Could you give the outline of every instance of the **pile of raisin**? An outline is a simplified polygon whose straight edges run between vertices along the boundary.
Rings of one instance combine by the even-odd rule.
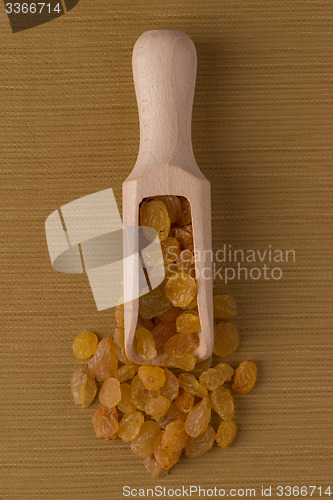
[[[140,225],[154,227],[160,239],[165,268],[165,280],[160,286],[140,298],[138,323],[135,336],[136,350],[142,358],[142,366],[135,365],[127,358],[124,346],[124,306],[120,305],[115,308],[116,327],[112,338],[106,337],[99,341],[93,332],[84,332],[75,339],[73,345],[74,354],[80,359],[89,359],[87,368],[78,368],[72,376],[71,387],[74,401],[77,406],[88,407],[94,400],[98,390],[96,381],[100,383],[99,398],[101,405],[93,415],[92,420],[97,437],[106,440],[112,440],[118,437],[130,445],[132,451],[143,459],[143,464],[153,478],[163,477],[178,462],[182,453],[189,458],[199,458],[216,444],[222,449],[227,449],[233,441],[237,432],[237,427],[233,419],[234,405],[232,391],[242,395],[250,393],[255,383],[257,374],[256,363],[244,360],[235,370],[228,364],[220,359],[230,357],[239,346],[239,337],[236,325],[231,319],[236,315],[236,303],[232,297],[225,295],[216,295],[213,302],[215,319],[214,338],[215,367],[212,357],[199,363],[194,354],[199,345],[201,328],[197,304],[197,291],[190,205],[186,198],[174,196],[160,196],[143,200],[140,209]],[[212,409],[222,420],[217,429],[212,426]],[[163,367],[151,365],[152,360],[163,354]]]
[[[91,355],[87,367],[77,369],[72,376],[71,387],[75,404],[85,408],[93,402],[98,390],[97,383],[101,383],[99,398],[101,405],[94,413],[92,421],[97,437],[106,440],[112,440],[118,437],[130,445],[132,451],[143,459],[143,464],[153,478],[161,478],[178,462],[182,454],[189,458],[198,458],[212,448],[215,442],[223,450],[228,448],[236,436],[237,428],[233,419],[234,411],[233,391],[239,394],[249,394],[256,381],[256,363],[243,360],[235,370],[227,363],[217,357],[221,351],[224,357],[230,356],[239,344],[236,325],[228,321],[215,327],[215,367],[212,357],[202,362],[188,363],[188,353],[174,354],[176,370],[166,367],[145,365],[137,366],[127,359],[124,348],[123,307],[119,306],[114,310],[117,324],[113,338],[106,337],[97,342],[95,333],[85,332],[74,339],[73,350],[78,359],[87,359],[87,352]],[[181,326],[163,343],[155,342],[153,335],[146,347],[142,335],[142,350],[149,360],[158,351],[159,346],[168,344],[171,352],[175,352],[178,341],[173,345],[171,341],[179,335],[183,336],[181,347],[191,345],[187,339],[197,327],[198,317],[180,318],[186,313],[181,313],[173,322]],[[223,316],[227,319],[236,314],[235,301],[229,296],[217,295],[214,299],[214,313],[217,320]],[[212,409],[222,421],[216,430],[212,424]],[[183,371],[178,370],[183,358]],[[160,336],[165,335],[163,328]]]

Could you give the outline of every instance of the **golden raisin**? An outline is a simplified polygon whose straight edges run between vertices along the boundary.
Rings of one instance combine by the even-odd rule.
[[[190,353],[194,350],[199,346],[199,339],[196,333],[185,334],[183,333],[178,333],[170,338],[164,345],[164,350],[168,355],[179,354]]]
[[[184,227],[173,227],[171,230],[170,235],[175,238],[179,241],[180,247],[183,251],[187,249],[193,251],[194,249],[193,239],[193,235],[192,232],[188,226],[187,227],[186,225],[187,229]]]
[[[92,358],[88,362],[88,367],[91,373],[95,376],[98,381],[103,381],[108,378],[114,376],[118,367],[118,361],[116,349],[116,345],[113,340],[109,337],[105,337],[100,341],[94,354]]]
[[[164,428],[171,422],[175,420],[183,420],[185,421],[187,417],[187,414],[180,411],[176,406],[174,402],[172,403],[171,403],[170,407],[166,413],[162,418],[157,420],[157,422],[162,429],[166,429]]]
[[[217,295],[213,297],[214,318],[219,319],[227,319],[236,316],[236,302],[233,297],[226,295]]]
[[[234,405],[233,398],[231,394],[229,389],[220,386],[211,393],[210,397],[213,410],[224,420],[229,420],[233,417],[234,409]]]
[[[228,357],[232,355],[237,349],[239,345],[239,337],[237,328],[235,324],[231,321],[223,322],[223,321],[215,325],[214,332],[214,354],[221,357]]]
[[[161,419],[166,413],[171,405],[171,401],[167,398],[165,396],[152,394],[153,395],[149,395],[148,400],[145,406],[145,413],[155,420]]]
[[[164,289],[162,287],[158,287],[146,294],[141,296],[139,299],[139,313],[142,318],[149,319],[160,315],[164,313],[171,307],[171,303],[167,297],[166,297]]]
[[[162,435],[160,435],[156,438],[154,452],[154,456],[157,462],[161,468],[167,471],[174,465],[178,462],[181,454],[181,450],[175,451],[171,451],[166,449],[162,447]]]
[[[161,388],[160,391],[161,395],[165,396],[166,397],[171,401],[172,401],[178,396],[179,392],[179,383],[178,379],[171,371],[166,368],[165,367],[164,372],[166,379],[164,384]]]
[[[138,374],[140,378],[146,389],[152,391],[156,391],[160,389],[164,384],[166,380],[164,369],[157,366],[140,366],[138,370]]]
[[[188,200],[184,197],[179,197],[180,201],[181,214],[179,218],[177,219],[177,223],[182,226],[185,226],[191,223],[191,206]]]
[[[130,363],[130,362],[127,357],[125,352],[124,341],[124,329],[120,327],[118,327],[114,329],[113,340],[116,346],[116,352],[119,360],[123,363]]]
[[[120,384],[121,395],[121,399],[117,406],[120,411],[126,414],[126,413],[130,413],[134,412],[137,408],[136,404],[134,402],[131,397],[131,386],[127,383],[124,383]]]
[[[86,331],[79,334],[75,339],[72,346],[75,356],[80,359],[86,359],[93,355],[97,347],[98,343],[98,339],[94,332]]]
[[[71,380],[71,390],[73,398],[75,405],[85,408],[91,404],[95,397],[97,391],[97,387],[95,379],[91,373],[86,369],[78,368],[73,374]]]
[[[205,371],[211,366],[213,359],[211,355],[210,357],[203,361],[196,363],[196,364],[193,370],[193,373],[199,375]]]
[[[140,378],[137,374],[133,379],[131,385],[131,393],[130,391],[131,398],[134,403],[139,410],[143,411],[145,410],[145,406],[148,399],[148,391],[145,387]]]
[[[174,420],[168,424],[162,433],[162,447],[168,451],[175,452],[179,451],[183,449],[189,436],[185,430],[185,424],[183,420]]]
[[[161,243],[161,247],[163,258],[165,264],[168,264],[177,260],[180,254],[180,245],[177,239],[173,237],[168,237],[163,241]]]
[[[148,471],[152,478],[157,479],[158,479],[168,474],[168,471],[160,467],[160,466],[153,455],[148,455],[143,459],[143,463],[146,470]]]
[[[240,365],[236,368],[233,379],[232,384],[232,389],[237,393],[243,395],[248,394],[252,389],[256,381],[257,375],[257,369],[256,365],[253,361],[244,361],[240,363]]]
[[[161,241],[165,240],[169,233],[171,223],[167,208],[165,204],[159,200],[153,199],[150,199],[143,201],[140,207],[140,226],[147,226],[151,227],[155,229]]]
[[[218,387],[222,385],[227,381],[231,380],[234,371],[232,367],[225,363],[221,363],[212,368],[210,368],[206,371],[201,374],[199,378],[200,383],[208,390],[211,391],[215,390]]]
[[[195,278],[195,262],[193,254],[191,250],[187,249],[183,250],[182,250],[176,262],[177,266],[177,271],[180,272],[185,272],[191,276],[193,278]]]
[[[194,310],[197,306],[197,294],[192,301],[186,306],[183,307],[184,310]]]
[[[153,329],[152,333],[155,343],[155,347],[159,355],[163,352],[163,346],[166,341],[171,337],[177,333],[176,328],[176,321],[172,321],[168,322],[162,321]]]
[[[126,382],[134,377],[138,369],[138,367],[134,364],[128,364],[121,366],[116,372],[114,376],[114,377],[118,379],[120,383]]]
[[[211,419],[211,405],[210,400],[208,396],[205,396],[199,403],[193,407],[189,413],[185,423],[185,431],[192,437],[196,437],[203,433],[207,428]]]
[[[153,454],[155,443],[157,437],[161,432],[159,425],[155,421],[149,420],[143,423],[138,434],[131,442],[130,446],[132,451],[136,454],[143,458],[147,457],[149,455]]]
[[[214,444],[215,440],[216,433],[212,426],[208,425],[207,429],[203,433],[196,437],[190,437],[186,443],[185,448],[185,453],[186,457],[191,458],[197,458],[201,456],[211,449]]]
[[[118,327],[124,328],[124,304],[122,303],[123,304],[118,304],[115,308],[114,314],[116,322]]]
[[[188,306],[195,297],[197,293],[197,285],[195,280],[185,273],[176,273],[169,278],[166,283],[165,288],[165,294],[167,298],[171,301],[174,306],[179,307],[184,307]]]
[[[117,437],[118,427],[118,414],[115,408],[110,409],[104,406],[102,406],[97,409],[92,418],[92,422],[95,430],[95,432],[98,438],[106,440],[112,440]]]
[[[200,321],[199,317],[197,313],[192,311],[187,311],[189,312],[184,312],[176,318],[176,328],[179,333],[188,334],[199,332],[201,329]]]
[[[164,361],[165,366],[173,368],[178,368],[182,370],[188,371],[192,371],[193,370],[196,363],[196,359],[192,354],[186,353],[185,354],[177,355],[176,354],[167,356]]]
[[[200,384],[193,374],[187,373],[183,373],[179,375],[179,383],[181,388],[182,388],[194,396],[202,398],[206,397],[208,394],[207,390]]]
[[[117,405],[121,400],[121,393],[119,380],[112,378],[107,378],[104,382],[101,388],[99,395],[100,402],[105,406],[111,409]]]
[[[161,315],[157,316],[157,320],[158,319],[165,323],[166,322],[174,322],[179,315],[180,314],[183,312],[181,308],[178,308],[172,305],[171,306],[166,312]]]
[[[136,331],[135,334],[137,345],[137,350],[138,354],[144,358],[144,359],[149,360],[156,358],[157,352],[155,347],[154,338],[152,332],[143,327],[139,327]]]
[[[223,421],[220,425],[217,431],[216,435],[216,439],[218,446],[225,450],[226,449],[230,446],[236,436],[237,432],[237,427],[234,421],[233,420],[229,420],[227,421]]]
[[[161,196],[157,196],[153,198],[163,202],[166,206],[170,219],[171,223],[175,223],[179,218],[181,214],[181,206],[179,198],[177,196],[169,195],[165,195]]]
[[[133,440],[138,434],[142,426],[144,421],[144,414],[138,411],[132,412],[134,413],[125,414],[119,424],[118,432],[118,436],[126,443]]]
[[[175,400],[175,404],[176,406],[179,410],[180,411],[184,413],[188,413],[193,408],[195,399],[193,395],[184,390],[181,390],[178,396]]]

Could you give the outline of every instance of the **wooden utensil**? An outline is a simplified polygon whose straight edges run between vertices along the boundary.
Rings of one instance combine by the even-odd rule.
[[[174,195],[186,197],[191,205],[196,276],[198,289],[197,303],[202,329],[199,333],[200,343],[194,354],[199,360],[204,360],[212,354],[213,344],[213,327],[211,217],[210,183],[201,172],[194,157],[191,140],[191,122],[197,65],[196,50],[193,41],[184,32],[169,30],[157,30],[144,33],[137,41],[134,47],[132,60],[134,80],[140,120],[140,146],[137,160],[134,169],[123,184],[123,223],[125,228],[139,225],[139,205],[143,198],[160,195]],[[137,354],[135,346],[135,333],[138,317],[138,298],[127,302],[128,291],[138,290],[139,282],[139,273],[137,264],[124,263],[124,297],[125,347],[128,358],[138,364],[163,365],[165,355],[161,355],[148,362]],[[137,240],[132,251],[137,251]]]

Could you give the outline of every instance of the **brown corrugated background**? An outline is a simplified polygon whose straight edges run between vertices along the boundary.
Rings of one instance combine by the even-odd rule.
[[[63,203],[111,186],[121,204],[121,185],[135,162],[138,145],[138,121],[131,71],[131,50],[136,39],[145,29],[172,28],[185,30],[194,39],[198,54],[198,75],[193,120],[193,143],[198,163],[212,183],[214,247],[218,248],[225,243],[242,249],[271,247],[296,250],[296,262],[283,265],[282,281],[235,281],[227,286],[216,280],[216,290],[234,294],[240,307],[237,322],[241,332],[241,345],[233,362],[248,358],[258,361],[259,381],[251,396],[236,398],[236,418],[240,431],[233,447],[224,453],[217,448],[198,460],[182,460],[162,483],[169,487],[192,484],[206,486],[257,488],[262,485],[310,484],[327,486],[332,474],[332,335],[329,322],[332,310],[329,251],[332,243],[330,221],[332,191],[331,176],[331,42],[333,5],[330,0],[318,0],[151,1],[82,0],[69,14],[42,26],[12,35],[6,13],[1,8],[0,33],[1,170],[4,180],[2,193],[1,246],[4,281],[2,294],[0,447],[1,461],[0,498],[15,500],[73,499],[122,499],[121,486],[146,487],[157,484],[144,473],[140,461],[123,442],[99,442],[94,436],[90,421],[93,408],[81,412],[72,405],[68,381],[75,364],[71,349],[72,338],[83,329],[92,329],[102,336],[113,331],[112,311],[97,312],[85,277],[59,274],[51,269],[44,237],[44,219]]]

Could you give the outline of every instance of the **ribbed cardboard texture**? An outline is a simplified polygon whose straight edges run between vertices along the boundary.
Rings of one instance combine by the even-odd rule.
[[[330,1],[216,1],[199,2],[107,1],[87,2],[82,0],[69,14],[33,29],[13,34],[3,9],[0,21],[1,172],[3,176],[1,234],[4,281],[2,295],[0,447],[1,463],[0,498],[22,500],[122,499],[122,486],[138,487],[196,485],[225,488],[257,488],[273,486],[272,499],[277,485],[327,485],[332,476],[332,338],[329,323],[332,311],[329,251],[331,247],[331,125],[329,84],[332,74],[330,47],[332,6]],[[111,186],[121,207],[121,185],[134,164],[139,144],[138,118],[131,70],[131,51],[137,37],[146,29],[169,28],[185,30],[195,40],[198,56],[198,75],[193,117],[193,144],[198,164],[212,184],[214,249],[230,245],[235,249],[294,249],[297,260],[279,264],[283,271],[282,279],[233,280],[226,284],[220,279],[215,280],[216,291],[233,295],[238,301],[237,324],[241,333],[241,346],[230,362],[235,365],[244,358],[258,362],[258,383],[249,397],[235,397],[238,436],[231,448],[224,452],[216,448],[198,460],[182,459],[167,478],[155,482],[144,472],[141,462],[122,441],[102,442],[95,438],[90,419],[98,403],[83,411],[73,407],[68,380],[77,363],[70,347],[75,334],[88,328],[105,337],[114,329],[113,310],[97,312],[86,277],[55,273],[50,264],[44,233],[44,219],[62,204]]]

